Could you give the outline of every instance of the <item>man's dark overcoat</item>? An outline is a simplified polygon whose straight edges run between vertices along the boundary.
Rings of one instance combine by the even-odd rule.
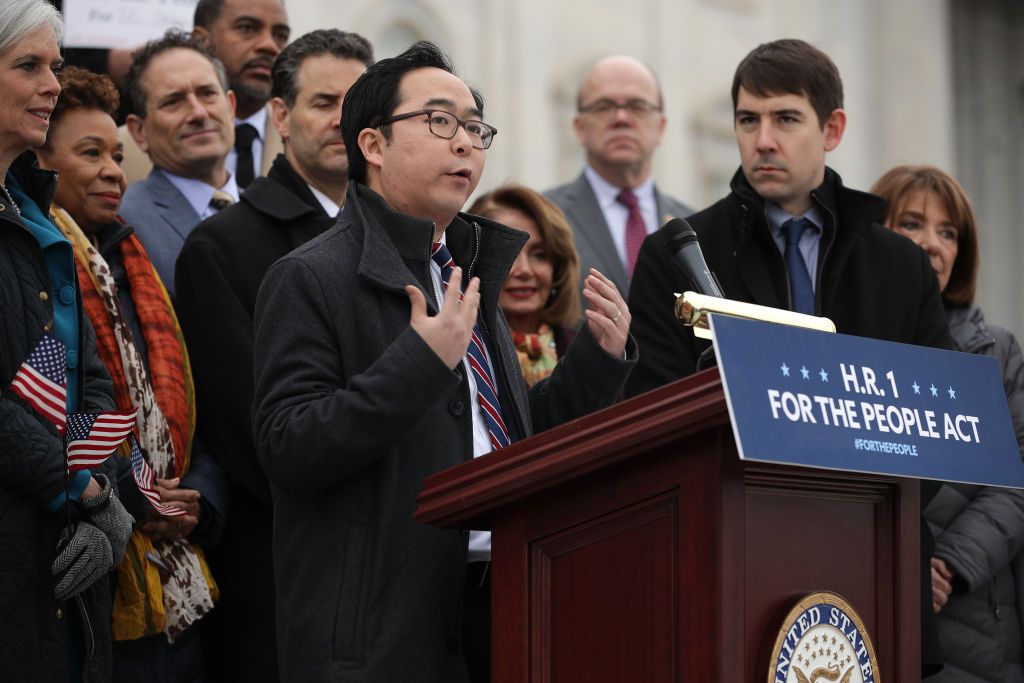
[[[275,264],[266,276],[257,304],[255,362],[256,384],[254,427],[260,458],[269,475],[275,508],[274,547],[281,674],[286,681],[467,681],[459,640],[460,607],[467,561],[467,532],[423,526],[412,519],[424,477],[472,458],[472,410],[462,364],[451,371],[410,326],[410,301],[403,287],[412,283],[424,290],[431,314],[437,310],[429,268],[433,223],[395,211],[361,183],[349,186],[345,210],[336,226]],[[503,412],[513,440],[614,403],[633,362],[608,356],[584,326],[551,377],[526,391],[505,318],[497,305],[501,287],[527,235],[492,221],[460,213],[446,230],[446,242],[457,264],[481,280],[481,321],[495,372]],[[628,356],[635,359],[636,347],[630,342]]]
[[[176,265],[177,296],[176,307],[187,342],[196,383],[199,433],[215,458],[229,477],[232,507],[220,545],[208,554],[222,591],[221,600],[205,627],[206,657],[211,673],[239,680],[276,680],[277,659],[271,542],[272,504],[267,478],[258,461],[252,436],[251,411],[253,396],[253,319],[258,289],[268,268],[277,260],[335,224],[282,153],[275,159],[267,177],[257,177],[237,202],[204,221],[189,234]],[[243,630],[248,635],[242,640],[236,635]]]

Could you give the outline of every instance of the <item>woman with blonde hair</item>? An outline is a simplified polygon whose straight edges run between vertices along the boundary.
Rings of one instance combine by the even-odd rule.
[[[1001,682],[1024,681],[1024,644],[1022,628],[1024,602],[1024,491],[946,482],[924,507],[924,516],[936,541],[931,561],[931,594],[944,656],[944,669],[927,681],[975,683],[981,681]],[[1018,443],[1024,454],[1024,362],[1018,342],[1009,331],[987,323],[980,308],[974,304],[979,258],[977,221],[965,192],[956,180],[938,168],[927,166],[898,166],[885,173],[870,190],[888,201],[886,225],[917,243],[929,256],[941,289],[951,336],[960,351],[991,356],[998,361]]]
[[[64,440],[67,415],[74,412],[98,412],[112,410],[111,384],[97,356],[95,338],[87,318],[82,315],[71,246],[47,216],[57,180],[55,174],[39,168],[33,149],[46,142],[50,118],[61,91],[56,75],[62,64],[59,47],[63,23],[53,6],[43,0],[5,0],[0,3],[0,179],[0,454],[0,605],[5,617],[0,623],[0,679],[14,681],[108,681],[111,667],[109,572],[121,561],[133,522],[114,493],[114,471],[109,460],[97,467],[69,472]]]
[[[510,271],[498,301],[509,323],[526,383],[531,386],[551,374],[558,360],[565,352],[581,319],[581,309],[579,289],[579,267],[572,231],[562,211],[548,199],[525,186],[512,184],[500,187],[479,197],[469,209],[469,213],[489,218],[527,233],[529,238]]]

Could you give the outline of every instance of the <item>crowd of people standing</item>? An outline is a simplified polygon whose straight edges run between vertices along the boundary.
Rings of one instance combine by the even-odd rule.
[[[0,446],[0,603],[10,615],[0,630],[4,678],[39,681],[488,681],[490,677],[490,534],[430,528],[412,520],[424,477],[694,372],[705,345],[674,318],[671,294],[689,287],[667,254],[661,223],[688,216],[728,297],[832,318],[840,332],[994,356],[1000,364],[1018,441],[1024,448],[1024,360],[1014,335],[987,322],[975,302],[979,228],[963,187],[938,168],[911,165],[891,169],[867,193],[848,188],[825,159],[842,141],[847,119],[840,74],[827,55],[802,40],[778,40],[753,48],[736,69],[731,91],[739,164],[727,196],[698,213],[656,186],[652,162],[667,124],[661,82],[649,65],[617,54],[595,62],[580,83],[572,127],[586,157],[578,178],[542,193],[513,182],[474,196],[499,129],[486,120],[484,94],[466,84],[442,49],[426,41],[376,62],[371,44],[359,34],[323,28],[293,39],[282,0],[198,0],[192,32],[172,30],[128,53],[113,51],[65,67],[62,15],[48,0],[6,0],[0,8]],[[925,488],[922,539],[922,673],[937,681],[1024,681],[1024,493],[995,488],[938,483]],[[69,472],[61,429],[12,388],[27,364],[44,369],[67,397],[57,412],[135,411],[134,436],[97,468]],[[139,484],[139,468],[151,470],[152,491]]]

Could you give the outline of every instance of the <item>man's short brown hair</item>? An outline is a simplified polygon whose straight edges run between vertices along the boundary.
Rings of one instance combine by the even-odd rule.
[[[757,97],[764,97],[793,94],[806,96],[818,116],[819,124],[823,129],[832,112],[843,107],[843,85],[837,68],[828,55],[804,41],[797,39],[783,39],[759,45],[742,60],[735,73],[731,93],[735,113],[740,87]]]

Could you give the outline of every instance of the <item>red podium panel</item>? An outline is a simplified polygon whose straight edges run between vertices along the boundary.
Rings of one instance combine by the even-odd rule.
[[[876,649],[882,681],[914,681],[919,679],[919,506],[916,480],[743,462],[737,457],[719,375],[712,369],[427,478],[417,514],[420,522],[450,527],[493,530],[493,682],[766,681],[770,655],[782,617],[799,597],[822,589],[840,593],[859,612]]]

